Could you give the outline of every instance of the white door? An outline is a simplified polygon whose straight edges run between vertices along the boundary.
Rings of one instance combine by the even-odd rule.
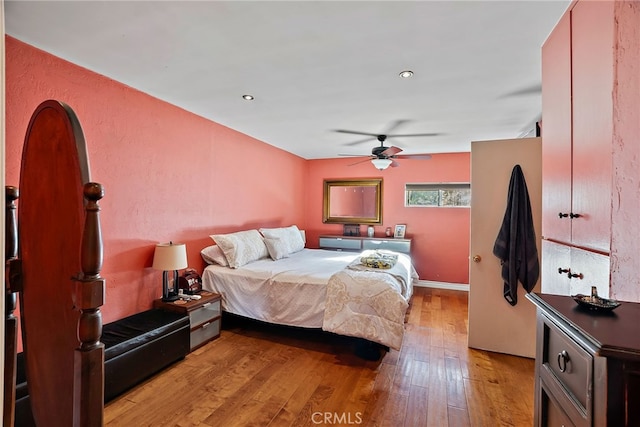
[[[472,194],[471,209],[470,268],[468,346],[475,348],[526,357],[535,357],[536,331],[535,307],[525,298],[526,292],[518,282],[518,302],[514,307],[506,301],[503,295],[504,282],[501,277],[501,262],[493,253],[493,247],[502,223],[507,203],[508,189],[513,166],[519,164],[523,171],[528,189],[537,240],[538,254],[540,258],[541,202],[541,138],[523,138],[521,139],[471,142],[471,182]],[[539,280],[533,292],[538,292],[540,288]]]

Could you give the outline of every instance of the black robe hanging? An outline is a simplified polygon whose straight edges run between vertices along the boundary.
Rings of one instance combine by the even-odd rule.
[[[536,239],[527,186],[520,166],[516,165],[513,169],[509,186],[507,206],[501,227],[493,248],[493,253],[501,260],[502,270],[502,278],[504,282],[503,294],[505,299],[512,305],[517,305],[517,287],[519,281],[527,292],[531,291],[537,283],[540,268],[536,243]]]

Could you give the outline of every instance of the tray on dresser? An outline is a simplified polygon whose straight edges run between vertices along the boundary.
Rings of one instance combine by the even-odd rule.
[[[598,311],[610,311],[620,306],[620,302],[612,299],[608,299],[590,295],[577,294],[571,297],[581,306],[591,310]]]

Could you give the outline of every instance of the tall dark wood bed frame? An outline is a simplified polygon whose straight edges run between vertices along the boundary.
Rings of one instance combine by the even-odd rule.
[[[17,335],[18,325],[14,312],[18,296],[20,303],[20,318],[29,392],[34,420],[38,426],[102,426],[104,401],[104,346],[100,341],[102,322],[100,307],[104,304],[105,281],[100,275],[103,257],[103,251],[98,202],[104,194],[101,184],[90,182],[89,165],[84,137],[79,121],[71,108],[62,102],[50,100],[39,105],[34,112],[28,126],[23,149],[19,191],[16,187],[6,187],[6,228],[5,343],[4,426],[12,426],[14,421]]]

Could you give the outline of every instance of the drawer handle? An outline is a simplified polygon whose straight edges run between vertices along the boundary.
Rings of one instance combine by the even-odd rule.
[[[208,322],[206,323],[205,323],[202,325],[202,329],[204,329],[208,327],[211,323],[212,322]]]
[[[557,360],[558,365],[560,372],[565,372],[567,368],[567,364],[570,360],[569,354],[568,354],[566,350],[561,351],[563,352],[558,353]]]
[[[567,274],[570,279],[573,278],[579,278],[581,281],[583,278],[584,277],[582,273],[571,273],[571,271],[570,270]]]
[[[569,214],[560,212],[558,215],[560,219],[565,218],[569,216]]]
[[[208,302],[202,305],[204,306],[201,307],[206,307],[210,305],[212,303]]]
[[[570,269],[563,268],[559,267],[558,270],[558,272],[559,274],[570,273]]]

